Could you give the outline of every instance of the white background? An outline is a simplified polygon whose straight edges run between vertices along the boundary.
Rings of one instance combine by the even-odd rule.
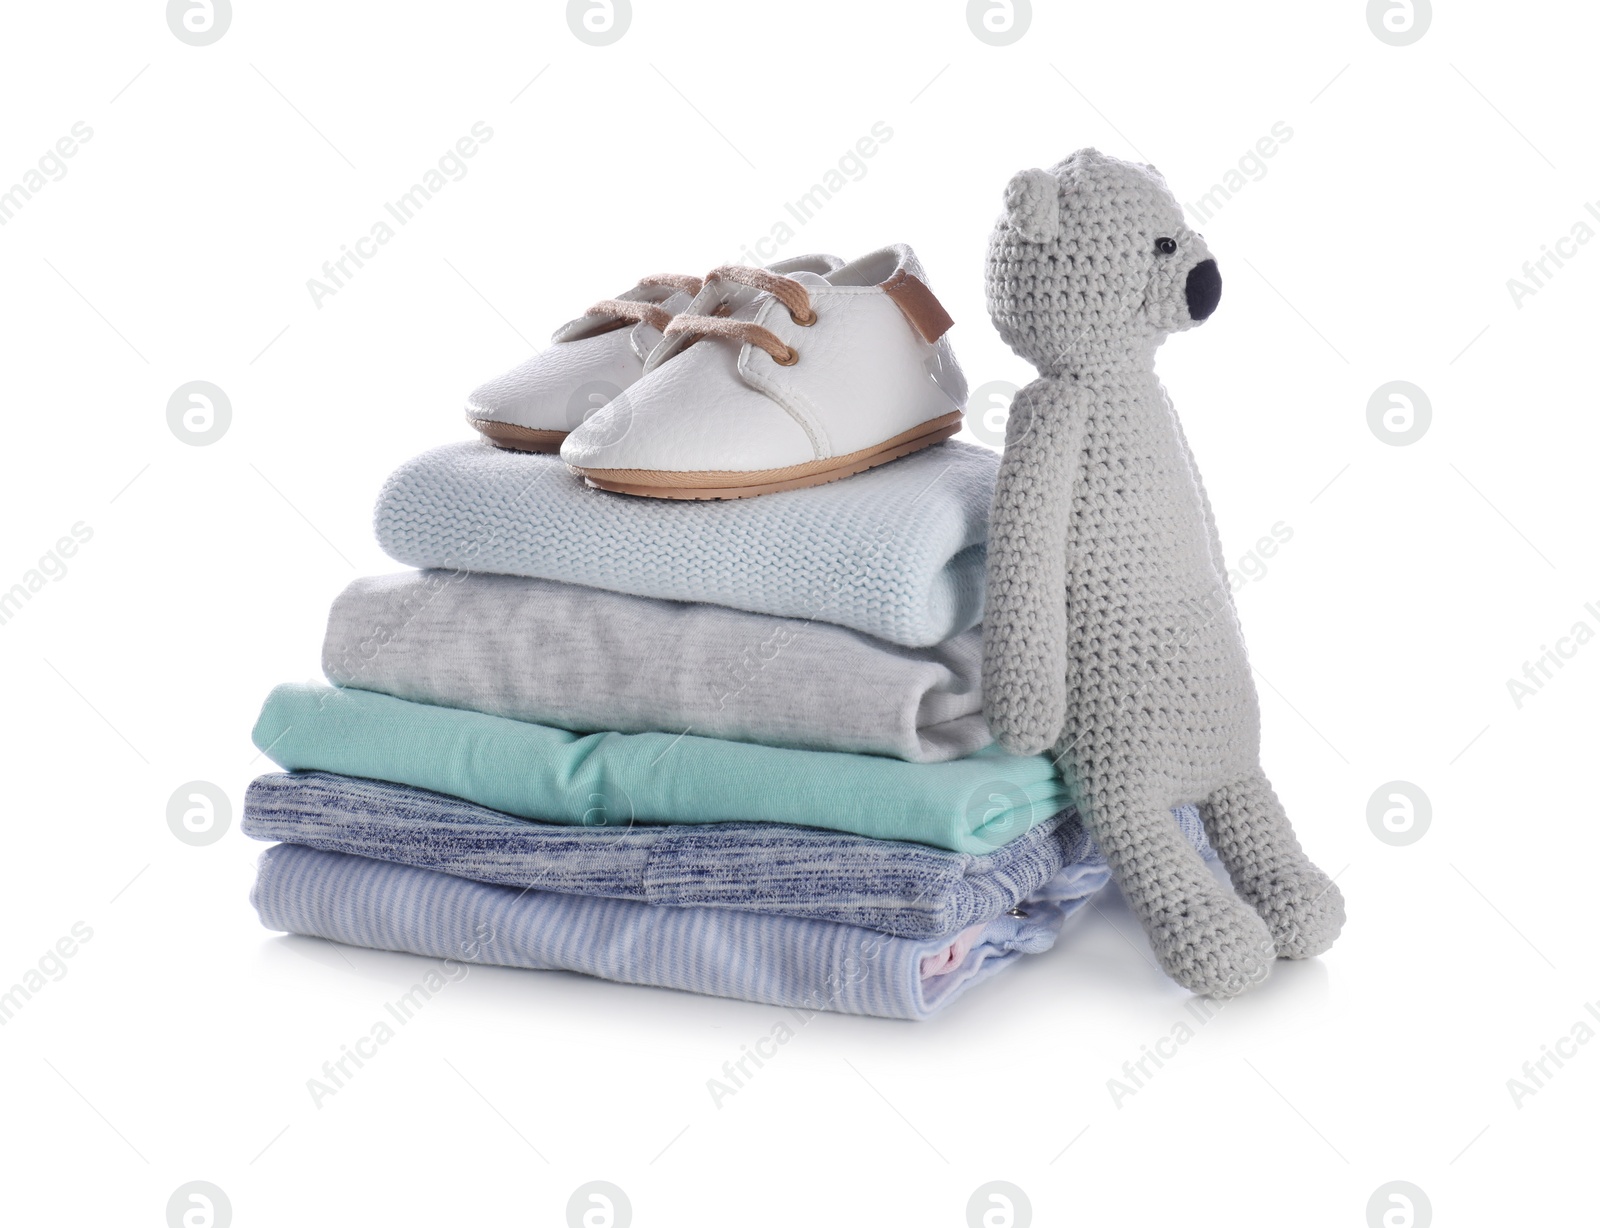
[[[1600,245],[1591,243],[1518,307],[1505,284],[1600,201],[1593,109],[1593,6],[1448,3],[1412,46],[1380,42],[1359,3],[1043,4],[1012,46],[980,42],[956,0],[786,5],[639,0],[619,42],[590,47],[569,31],[562,3],[236,3],[230,29],[211,46],[186,46],[147,2],[7,6],[0,38],[0,187],[16,182],[80,120],[94,135],[0,230],[5,446],[0,465],[0,590],[20,581],[80,521],[93,536],[0,630],[6,770],[0,988],[22,977],[79,921],[94,935],[0,1030],[7,1223],[158,1224],[181,1183],[216,1183],[244,1225],[563,1224],[568,1195],[591,1178],[623,1187],[638,1225],[964,1224],[969,1194],[996,1178],[1023,1188],[1039,1222],[1364,1225],[1372,1193],[1394,1179],[1421,1187],[1437,1224],[1571,1223],[1592,1186],[1600,1044],[1588,1044],[1519,1108],[1506,1084],[1600,1000],[1594,933],[1597,642],[1517,708],[1506,682],[1582,619],[1600,631],[1592,347]],[[266,934],[246,901],[257,847],[237,833],[237,806],[260,761],[247,734],[271,684],[314,677],[328,602],[354,576],[394,569],[370,539],[369,510],[383,476],[422,448],[466,436],[461,399],[589,303],[660,269],[695,273],[738,256],[881,119],[894,135],[781,254],[912,243],[958,325],[951,337],[973,383],[1032,378],[991,332],[982,298],[983,249],[1008,176],[1086,145],[1158,164],[1182,200],[1195,201],[1281,120],[1294,136],[1203,229],[1226,279],[1214,320],[1166,345],[1158,363],[1197,453],[1232,558],[1283,521],[1294,537],[1237,596],[1263,692],[1266,764],[1309,851],[1343,886],[1351,921],[1333,951],[1231,1004],[1119,1108],[1106,1082],[1185,1016],[1186,995],[1153,968],[1130,916],[1111,904],[932,1023],[818,1016],[739,1094],[714,1108],[705,1081],[781,1018],[777,1009],[553,975],[482,968],[441,996],[320,1110],[305,1084],[419,975],[422,960]],[[494,136],[408,227],[319,308],[305,286],[479,120]],[[167,829],[167,798],[190,780],[214,781],[234,802],[222,841],[190,848]],[[167,398],[192,379],[226,390],[233,422],[217,443],[191,447],[168,430]],[[1367,425],[1368,396],[1397,378],[1426,390],[1432,427],[1412,446],[1385,444]],[[1432,827],[1406,848],[1373,835],[1368,798],[1400,779],[1431,800]]]

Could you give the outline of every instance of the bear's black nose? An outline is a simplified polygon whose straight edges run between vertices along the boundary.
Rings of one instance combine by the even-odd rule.
[[[1208,259],[1193,267],[1187,276],[1185,293],[1188,310],[1192,320],[1203,321],[1214,312],[1220,300],[1222,284],[1219,269],[1214,259]]]

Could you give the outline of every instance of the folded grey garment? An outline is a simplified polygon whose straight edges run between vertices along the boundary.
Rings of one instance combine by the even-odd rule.
[[[407,700],[473,711],[577,731],[670,732],[798,749],[869,753],[929,764],[964,757],[993,742],[980,710],[981,629],[973,629],[932,648],[903,648],[836,624],[755,614],[725,607],[632,596],[548,580],[439,570],[357,579],[333,603],[323,650],[323,672],[335,685],[379,692]]]

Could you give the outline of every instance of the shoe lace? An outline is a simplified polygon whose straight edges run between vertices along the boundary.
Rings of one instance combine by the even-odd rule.
[[[583,314],[587,317],[606,317],[619,323],[630,322],[644,322],[664,332],[674,315],[656,303],[619,299],[604,299],[590,306]],[[703,284],[701,279],[692,276],[672,274],[659,274],[641,279],[638,287],[657,287],[685,293],[692,298],[699,293]]]
[[[701,315],[684,313],[674,318],[663,330],[665,337],[684,336],[690,345],[704,337],[716,337],[754,345],[765,351],[780,365],[790,366],[799,360],[798,352],[769,330],[752,322],[733,320],[717,315]],[[801,282],[761,268],[725,264],[706,274],[705,282],[728,281],[770,294],[787,308],[793,321],[802,327],[814,324],[817,318],[806,287]]]

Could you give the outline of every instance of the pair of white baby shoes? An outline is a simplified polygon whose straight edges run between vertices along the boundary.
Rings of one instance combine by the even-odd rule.
[[[968,390],[945,335],[953,322],[933,294],[912,250],[896,244],[847,263],[826,255],[798,257],[763,268],[721,266],[702,279],[674,275],[649,277],[616,299],[603,300],[555,333],[553,346],[471,393],[465,410],[470,423],[500,448],[557,453],[594,488],[673,500],[738,498],[820,484],[868,469],[946,439],[960,429]]]

